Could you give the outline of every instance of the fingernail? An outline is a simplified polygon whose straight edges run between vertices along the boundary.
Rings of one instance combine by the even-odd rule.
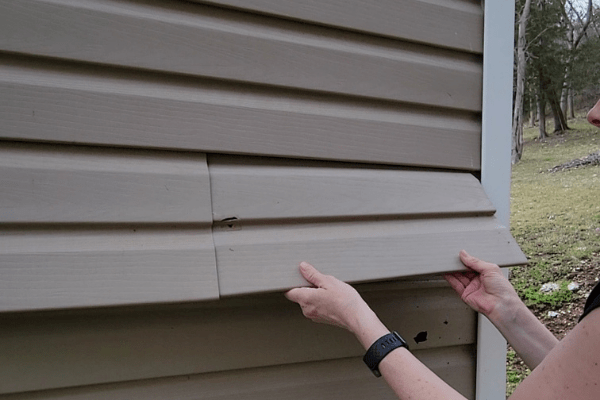
[[[301,268],[308,268],[310,265],[306,262],[301,262],[300,265]]]

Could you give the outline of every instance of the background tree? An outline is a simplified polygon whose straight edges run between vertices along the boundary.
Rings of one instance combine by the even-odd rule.
[[[512,135],[512,162],[513,164],[519,161],[522,155],[523,145],[523,115],[524,95],[525,77],[526,61],[525,57],[526,35],[527,24],[529,19],[531,4],[531,0],[526,0],[520,15],[518,22],[516,69],[516,81],[515,96],[513,112]]]
[[[554,132],[563,132],[568,129],[567,116],[574,116],[576,107],[575,98],[585,99],[586,92],[591,99],[600,92],[600,0],[517,0],[516,15],[515,70],[513,120],[513,163],[518,162],[522,151],[522,137],[523,115],[531,115],[532,120],[536,115],[539,119],[539,138],[543,139],[547,136],[545,119],[549,110],[554,121]],[[536,121],[529,121],[532,126]]]

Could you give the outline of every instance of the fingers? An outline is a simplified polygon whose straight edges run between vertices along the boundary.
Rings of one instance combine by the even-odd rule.
[[[499,268],[497,265],[480,260],[479,259],[468,254],[465,250],[461,250],[459,254],[461,260],[465,266],[479,273],[482,273],[491,269]]]
[[[465,286],[458,278],[457,274],[445,274],[444,277],[446,280],[455,291],[460,295],[461,295],[465,288]]]
[[[454,274],[444,274],[444,278],[450,285],[455,290],[460,293],[461,292],[465,289],[465,287],[457,278]]]

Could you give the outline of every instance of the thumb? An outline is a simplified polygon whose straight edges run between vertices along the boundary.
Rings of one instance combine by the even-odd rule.
[[[306,302],[311,293],[310,291],[312,291],[316,289],[308,288],[295,288],[290,290],[284,294],[287,299],[293,302],[298,303],[302,303]]]
[[[489,270],[494,268],[498,268],[496,265],[479,259],[469,254],[464,250],[461,250],[459,254],[461,260],[464,265],[470,269],[481,274]]]
[[[318,271],[315,267],[310,264],[306,262],[300,262],[300,271],[302,275],[308,282],[317,287],[321,287],[324,282],[325,275]]]

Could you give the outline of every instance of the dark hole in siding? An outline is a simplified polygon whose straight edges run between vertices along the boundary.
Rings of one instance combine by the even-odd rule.
[[[427,335],[428,335],[427,331],[421,331],[423,332],[419,332],[414,338],[414,341],[418,344],[422,342],[428,341],[427,340]]]

